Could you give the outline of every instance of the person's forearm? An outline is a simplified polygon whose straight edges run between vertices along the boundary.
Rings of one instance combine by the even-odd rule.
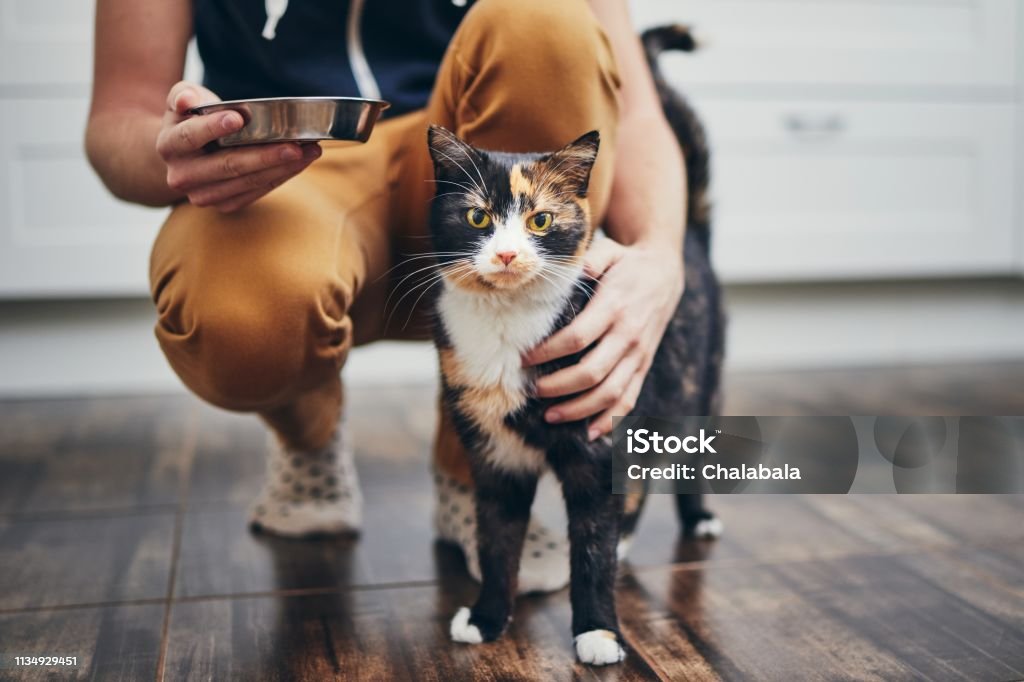
[[[681,251],[685,227],[686,197],[685,167],[680,147],[663,113],[658,95],[638,37],[633,28],[625,0],[590,0],[595,15],[609,37],[619,69],[621,84],[621,111],[611,198],[604,228],[607,234],[622,244],[639,244]]]
[[[619,128],[612,192],[604,231],[618,242],[628,245],[634,244],[662,248],[674,253],[681,253],[685,228],[686,196],[685,168],[677,140],[663,116],[658,112],[654,115],[624,115]]]
[[[166,180],[167,167],[156,151],[156,141],[161,125],[161,118],[148,111],[127,109],[96,113],[90,118],[86,136],[86,151],[91,164],[106,186],[115,196],[126,201],[152,206],[166,206],[178,201],[183,197],[168,187]]]

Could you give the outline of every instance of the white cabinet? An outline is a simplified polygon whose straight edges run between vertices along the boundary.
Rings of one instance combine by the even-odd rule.
[[[92,65],[94,2],[83,0],[0,0],[0,298],[144,295],[148,289],[147,273],[150,244],[167,211],[142,208],[118,201],[109,194],[89,166],[83,148]],[[190,51],[187,78],[199,81],[201,73],[194,47]]]
[[[0,195],[0,297],[132,295],[146,293],[149,248],[166,211],[133,206],[113,199],[95,176],[83,153],[83,136],[88,103],[78,99],[2,99],[0,107]]]
[[[92,35],[94,3],[86,0],[0,0],[0,85],[31,85],[76,84],[84,87],[91,81],[92,51]]]
[[[1014,267],[1013,156],[1008,144],[1013,137],[1015,107],[1009,104],[992,105],[785,101],[747,102],[700,100],[695,103],[706,120],[714,150],[715,256],[722,275],[731,281],[803,278],[851,278],[929,276],[1009,272]]]
[[[686,66],[678,55],[667,58],[666,69],[693,84],[795,84],[937,86],[1011,86],[1014,79],[1014,51],[1019,0],[638,0],[633,3],[633,14],[638,27],[680,21],[694,26],[706,47]]]
[[[675,22],[691,25],[703,47],[694,54],[666,53],[661,64],[668,78],[693,101],[709,129],[713,152],[713,192],[717,196],[715,258],[726,281],[808,280],[997,275],[1021,272],[1015,253],[1024,248],[1024,228],[1015,219],[1015,178],[1024,168],[1017,160],[1017,127],[1024,120],[1017,76],[1024,6],[1015,0],[635,0],[632,13],[639,28]]]
[[[634,0],[634,18],[640,28],[669,21],[693,24],[706,44],[697,55],[666,55],[664,67],[675,83],[692,96],[710,131],[714,148],[714,192],[717,198],[715,257],[726,280],[740,281],[1002,274],[1024,270],[1024,204],[1014,194],[1024,168],[1024,142],[1014,128],[1024,125],[1024,104],[1016,74],[1024,71],[1019,45],[1024,9],[1020,0]],[[93,3],[85,0],[0,0],[0,298],[54,296],[144,295],[150,243],[166,212],[130,206],[111,198],[87,165],[82,148],[91,67]]]

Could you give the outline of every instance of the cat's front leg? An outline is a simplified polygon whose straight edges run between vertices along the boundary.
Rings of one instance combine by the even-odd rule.
[[[569,522],[571,572],[570,595],[572,610],[572,631],[577,657],[583,663],[603,665],[621,662],[625,656],[616,613],[614,591],[617,568],[616,548],[618,540],[622,498],[611,493],[611,454],[589,452],[585,456],[572,458],[556,470],[561,481]]]
[[[454,641],[476,643],[497,639],[505,630],[511,618],[520,558],[538,480],[537,474],[530,472],[507,472],[486,464],[473,467],[477,521],[477,542],[482,579],[480,592],[473,609],[461,608],[451,622],[450,633]]]

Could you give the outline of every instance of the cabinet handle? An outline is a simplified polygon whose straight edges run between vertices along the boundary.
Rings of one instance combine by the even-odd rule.
[[[787,131],[796,135],[814,135],[819,136],[836,135],[846,130],[846,123],[840,114],[831,114],[823,116],[815,116],[800,114],[788,114],[784,120],[784,126]]]

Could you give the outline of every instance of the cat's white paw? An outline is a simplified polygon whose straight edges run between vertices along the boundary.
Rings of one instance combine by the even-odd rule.
[[[476,626],[469,623],[470,613],[470,609],[462,606],[453,618],[450,625],[450,635],[453,641],[472,644],[479,644],[483,642],[482,636],[479,630]]]
[[[625,657],[625,652],[618,642],[615,634],[607,630],[592,630],[577,636],[574,641],[577,656],[580,662],[593,665],[606,665],[621,662]]]
[[[705,539],[714,539],[719,537],[723,534],[724,527],[722,523],[716,516],[712,518],[701,520],[694,526],[694,537]]]

